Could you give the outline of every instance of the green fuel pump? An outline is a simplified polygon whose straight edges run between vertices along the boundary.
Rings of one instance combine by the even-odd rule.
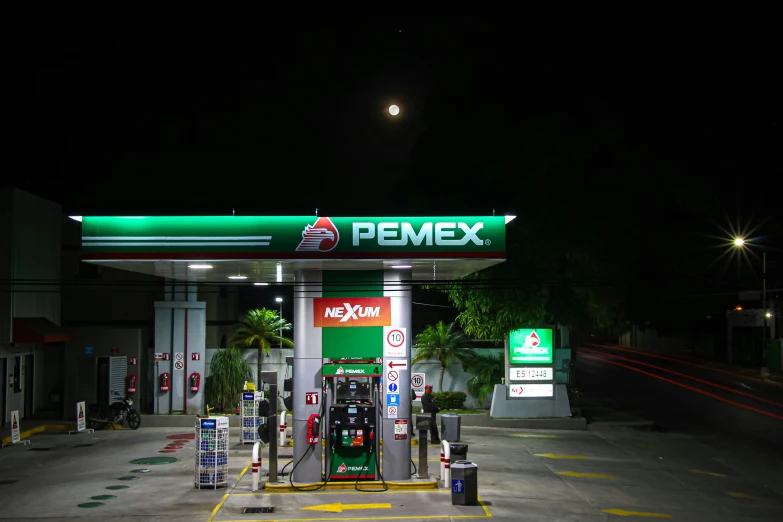
[[[381,375],[371,375],[360,377],[344,377],[345,373],[336,375],[332,378],[329,394],[331,403],[327,409],[329,435],[327,439],[327,448],[329,476],[332,481],[346,481],[377,480],[380,472],[376,468],[379,452],[379,429],[380,424],[378,402],[378,389],[377,380]],[[343,370],[348,365],[344,363]]]

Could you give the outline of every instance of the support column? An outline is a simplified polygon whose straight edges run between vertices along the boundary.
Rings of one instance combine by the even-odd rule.
[[[155,353],[168,354],[169,360],[154,364],[154,413],[166,414],[181,412],[194,415],[204,413],[205,363],[206,303],[197,301],[197,285],[167,280],[165,284],[165,301],[155,302]],[[171,375],[169,392],[160,392],[159,375],[167,371]],[[189,377],[192,372],[200,373],[200,389],[196,392],[191,391]],[[182,354],[181,369],[174,365],[178,354]]]
[[[294,464],[298,463],[292,474],[292,480],[296,482],[317,482],[321,480],[321,444],[316,445],[314,452],[307,443],[307,422],[310,414],[321,414],[321,405],[305,405],[305,392],[322,391],[322,341],[321,330],[314,327],[313,306],[313,298],[322,297],[322,276],[320,271],[303,270],[296,273],[294,291],[294,365],[293,369],[294,381],[294,396],[292,437],[294,442]]]
[[[392,327],[406,328],[407,333],[406,348],[407,368],[398,370],[399,377],[398,381],[400,401],[396,418],[389,418],[385,397],[389,383],[385,377],[389,362],[384,358],[384,372],[382,402],[379,406],[382,412],[383,460],[383,475],[385,480],[408,480],[411,476],[411,441],[408,434],[414,432],[413,426],[405,426],[406,440],[395,440],[395,421],[404,420],[411,422],[411,405],[410,401],[411,381],[411,352],[412,316],[411,287],[409,283],[412,276],[411,270],[385,270],[384,275],[384,297],[390,297]],[[426,439],[418,442],[426,446]]]

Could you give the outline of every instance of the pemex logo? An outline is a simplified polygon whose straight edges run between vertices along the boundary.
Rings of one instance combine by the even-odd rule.
[[[304,229],[302,233],[302,240],[296,249],[299,252],[328,252],[334,249],[337,245],[339,241],[339,232],[329,217],[319,217],[313,225],[308,224]]]
[[[534,331],[529,334],[529,335],[525,337],[525,341],[524,342],[523,347],[528,348],[533,348],[537,347],[540,343],[540,338],[537,333]]]
[[[344,473],[347,471],[347,467],[344,462],[338,467],[337,472],[340,473]]]

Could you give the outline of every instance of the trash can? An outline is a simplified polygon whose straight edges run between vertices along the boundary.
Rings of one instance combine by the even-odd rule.
[[[441,440],[446,440],[450,442],[455,441],[459,441],[460,439],[461,416],[457,414],[441,414],[441,429],[440,436]]]
[[[452,505],[468,505],[472,506],[478,504],[477,481],[477,465],[469,461],[462,460],[451,463],[451,493]]]
[[[450,452],[450,462],[467,461],[468,444],[449,444]]]

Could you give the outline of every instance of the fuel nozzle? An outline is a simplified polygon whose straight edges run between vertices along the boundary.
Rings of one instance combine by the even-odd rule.
[[[369,435],[369,439],[372,441],[374,438],[374,429],[371,429]]]

